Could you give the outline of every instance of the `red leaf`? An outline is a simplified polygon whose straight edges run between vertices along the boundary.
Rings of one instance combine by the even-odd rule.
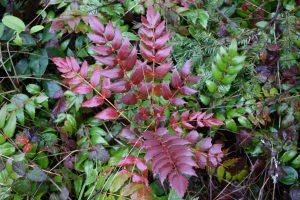
[[[196,91],[198,90],[195,90],[186,86],[182,86],[184,87],[180,88],[180,93],[184,95],[188,95],[186,96],[192,95],[198,92]]]
[[[92,34],[88,33],[87,35],[90,40],[94,43],[99,44],[101,45],[106,43],[106,39],[102,36],[96,34]]]
[[[147,17],[147,21],[148,21],[150,25],[155,26],[159,23],[160,17],[159,13],[154,11],[154,9],[152,5],[148,6],[146,17]]]
[[[141,175],[134,173],[132,176],[132,182],[137,183],[144,183],[145,181],[145,180]]]
[[[140,50],[143,57],[145,59],[152,62],[154,58],[154,56],[151,50],[148,49],[144,47],[145,46],[140,44]]]
[[[80,18],[72,18],[68,20],[67,23],[69,25],[72,30],[74,30],[75,26],[80,22]]]
[[[203,152],[209,150],[212,146],[212,138],[208,137],[203,139],[202,139],[197,146],[198,146],[199,150]]]
[[[126,37],[118,52],[118,58],[122,60],[126,59],[129,56],[130,52],[130,43],[128,38]]]
[[[29,141],[29,139],[27,137],[19,135],[17,135],[16,139],[16,143],[17,142],[24,145],[28,143]]]
[[[177,88],[181,87],[182,83],[182,81],[177,70],[175,69],[172,74],[171,81],[171,83],[172,87],[177,89]]]
[[[115,57],[111,55],[111,56],[104,57],[102,56],[93,56],[95,59],[103,64],[108,66],[111,67],[115,66],[117,63],[117,61]]]
[[[171,164],[168,164],[164,165],[161,169],[160,167],[159,176],[160,181],[163,185],[164,180],[166,179],[168,175],[172,170],[172,166]]]
[[[133,131],[131,131],[129,127],[124,127],[119,135],[121,138],[124,138],[128,140],[132,140],[136,139],[136,136]]]
[[[157,96],[161,96],[162,95],[161,92],[162,84],[157,84],[156,86],[155,84],[154,90],[154,94]]]
[[[155,77],[160,79],[164,78],[164,77],[170,70],[172,66],[172,64],[173,63],[170,62],[162,64],[155,69]]]
[[[219,120],[220,119],[211,118],[205,121],[205,122],[209,124],[209,126],[219,126],[224,124],[223,121]]]
[[[198,162],[198,165],[200,169],[204,169],[207,164],[207,155],[201,152],[196,152],[196,158]]]
[[[152,39],[154,35],[153,36],[153,31],[149,30],[148,28],[142,27],[141,27],[139,31],[139,36],[143,39]]]
[[[162,86],[161,90],[162,94],[163,97],[165,97],[163,98],[167,100],[171,98],[172,97],[172,93],[170,89],[169,84],[165,83],[163,83]]]
[[[130,86],[129,82],[124,80],[122,80],[112,83],[111,84],[109,88],[112,92],[119,93],[121,93],[128,92],[130,88]]]
[[[170,176],[170,178],[169,179],[171,187],[175,190],[179,197],[183,197],[186,191],[188,186],[188,182],[186,177],[176,172],[174,172],[168,176]]]
[[[165,28],[165,21],[162,21],[156,28],[154,33],[154,37],[157,38],[160,36],[161,36],[161,35],[163,32]]]
[[[91,85],[94,87],[98,86],[100,82],[100,72],[101,72],[99,67],[100,66],[96,65],[95,66],[90,79]]]
[[[134,165],[136,160],[136,156],[135,158],[133,155],[129,155],[127,156],[121,160],[118,164],[119,166],[123,167],[127,166]]]
[[[66,59],[58,57],[55,57],[51,59],[54,63],[56,66],[57,64],[57,68],[60,72],[65,73],[69,72],[69,71],[73,69],[71,67],[67,65]]]
[[[87,94],[91,92],[92,92],[93,88],[90,86],[84,83],[83,83],[79,85],[74,88],[71,89],[72,92],[76,94]]]
[[[55,106],[52,111],[52,113],[55,117],[59,114],[63,112],[66,112],[67,110],[66,100],[64,96],[60,98],[59,98],[55,105]]]
[[[99,19],[94,16],[90,15],[88,18],[88,23],[89,21],[90,26],[94,32],[98,34],[102,34],[104,31],[104,26],[100,21]]]
[[[101,92],[103,96],[103,97],[108,98],[111,96],[111,91],[109,90],[110,84],[110,79],[108,78],[104,78],[102,82],[102,85]]]
[[[121,78],[124,76],[123,71],[122,69],[118,68],[114,68],[110,69],[105,69],[100,71],[100,74],[105,77],[112,79],[116,79]]]
[[[127,105],[131,105],[136,104],[138,100],[135,94],[127,94],[121,98],[121,102],[127,104]]]
[[[151,93],[152,87],[153,87],[151,83],[149,83],[141,82],[139,85],[139,97],[141,98],[145,98]]]
[[[181,73],[181,77],[183,78],[187,78],[189,76],[192,63],[192,62],[193,61],[189,60],[187,61],[186,61],[182,68]]]
[[[187,121],[189,116],[189,110],[185,111],[180,115],[180,119],[183,123],[183,121]]]
[[[148,39],[149,38],[143,38],[142,36],[141,41],[142,45],[143,45],[148,49],[152,49],[154,46],[154,41],[153,43],[152,38]]]
[[[132,69],[136,62],[137,58],[137,49],[135,45],[127,59],[125,60],[121,60],[119,63],[121,67],[122,68],[127,71],[130,71]]]
[[[23,151],[25,153],[30,152],[33,146],[32,144],[28,143],[24,146]]]
[[[159,50],[156,54],[155,57],[155,61],[159,63],[164,61],[170,54],[172,49],[172,46],[168,46],[164,48]]]
[[[144,160],[142,159],[137,159],[136,162],[137,160],[136,164],[138,169],[143,173],[147,172],[148,168],[147,170],[147,166]]]
[[[56,31],[60,30],[64,28],[64,21],[59,19],[54,19],[56,20],[53,20],[50,28],[50,32],[58,32]]]
[[[115,50],[119,49],[121,47],[122,43],[122,36],[121,32],[119,28],[116,28],[115,31],[114,39],[112,41],[112,48]]]
[[[67,65],[72,67],[73,71],[78,72],[80,69],[79,65],[75,58],[73,57],[67,57],[66,59]]]
[[[98,54],[98,55],[102,56],[106,56],[111,55],[113,51],[112,51],[111,47],[103,45],[99,46],[93,46],[90,48]]]
[[[203,77],[197,76],[189,76],[186,80],[186,82],[191,83],[198,83],[202,78]]]
[[[169,32],[165,32],[162,36],[157,39],[156,38],[155,44],[155,48],[158,49],[162,48],[167,42],[170,38],[170,34]]]
[[[104,34],[104,35],[108,41],[112,41],[114,37],[114,30],[113,25],[111,21],[109,21],[109,22],[105,29]]]
[[[73,71],[69,71],[71,72],[68,72],[64,74],[60,75],[63,77],[67,79],[69,79],[74,78],[77,74],[77,73]]]
[[[141,16],[141,19],[142,25],[150,29],[153,28],[149,23],[147,19],[143,16]]]
[[[97,114],[95,115],[95,119],[96,118],[100,120],[114,120],[118,118],[119,116],[119,112],[113,108],[107,108]]]
[[[71,85],[76,85],[81,83],[85,80],[84,79],[83,77],[75,77],[73,78],[72,78],[68,80],[66,80],[66,84]]]
[[[185,139],[192,143],[192,144],[196,144],[197,143],[199,139],[199,135],[197,131],[193,130],[194,131],[190,131],[185,137]]]
[[[139,66],[139,68],[138,66],[132,74],[131,77],[131,82],[136,85],[139,84],[143,79],[144,81],[144,72],[143,68],[144,68],[143,66]]]
[[[181,98],[175,98],[177,97],[171,99],[171,104],[174,106],[181,106],[185,104],[186,102]]]
[[[97,96],[93,96],[93,97],[87,100],[82,103],[81,104],[82,107],[87,107],[91,108],[92,107],[96,107],[103,104],[104,102],[104,101],[103,97]]]
[[[197,175],[192,167],[186,164],[181,164],[177,166],[178,170],[182,173],[186,175],[197,176]]]
[[[85,60],[82,64],[81,69],[80,67],[80,72],[79,72],[82,77],[86,78],[88,74],[88,64]]]
[[[211,154],[216,154],[223,153],[222,150],[222,146],[224,145],[220,144],[214,144],[214,146],[213,144],[211,148],[210,148],[208,153]]]

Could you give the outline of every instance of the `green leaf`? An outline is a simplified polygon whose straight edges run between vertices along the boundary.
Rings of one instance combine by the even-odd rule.
[[[4,133],[7,137],[12,138],[15,132],[16,126],[16,113],[14,112],[13,111],[10,115],[8,120],[3,130]]]
[[[31,94],[36,94],[40,93],[41,89],[39,85],[34,84],[30,84],[26,86],[26,90]]]
[[[168,196],[168,200],[183,200],[183,199],[179,197],[177,193],[176,193],[174,189],[171,189],[169,195]]]
[[[138,37],[134,34],[130,32],[123,32],[122,34],[123,38],[127,38],[126,37],[131,41],[138,41],[139,39],[139,37]]]
[[[247,56],[236,56],[232,58],[232,63],[235,65],[239,65],[243,63],[245,61],[246,57]]]
[[[79,176],[76,176],[75,180],[74,181],[74,187],[77,198],[78,197],[81,190],[83,181],[83,177]]]
[[[209,97],[205,95],[200,95],[200,101],[205,105],[209,105],[210,101],[210,97]]]
[[[287,185],[291,185],[297,182],[298,180],[298,172],[293,168],[289,166],[284,166],[282,167],[284,171],[284,175],[281,177],[280,182]]]
[[[5,27],[2,22],[1,24],[0,22],[0,38],[1,38],[4,32],[4,27]]]
[[[39,152],[35,158],[36,163],[43,169],[46,169],[49,165],[49,160],[46,153],[45,152],[41,152],[40,154]]]
[[[22,46],[23,42],[22,39],[18,33],[13,41],[14,43],[14,44],[18,46]]]
[[[223,77],[222,74],[222,73],[217,67],[215,64],[212,64],[212,74],[215,80],[221,81]]]
[[[127,156],[128,154],[128,148],[123,148],[125,149],[120,149],[117,151],[113,151],[109,154],[112,155],[113,155],[110,159],[108,164],[109,166],[113,166],[117,165],[122,158],[123,156]]]
[[[40,25],[37,25],[33,26],[30,30],[30,34],[32,34],[40,31],[44,29],[44,26]]]
[[[227,67],[226,63],[223,61],[221,56],[219,55],[221,54],[217,54],[215,57],[215,61],[217,66],[219,69],[220,70],[224,72],[226,71],[226,67]]]
[[[242,63],[241,65],[234,66],[230,66],[228,67],[227,72],[228,74],[232,74],[232,75],[236,74],[241,71],[241,70],[243,67]]]
[[[5,170],[1,170],[0,173],[0,185],[1,185],[0,189],[4,186],[11,186],[14,180],[11,178],[10,177],[7,171],[8,170],[3,169]],[[0,150],[1,152],[1,148]]]
[[[23,126],[25,124],[25,120],[24,109],[22,108],[20,108],[15,111],[17,119],[17,121],[21,123]]]
[[[0,112],[0,129],[2,129],[4,127],[6,119],[7,113],[7,105],[5,104],[1,107]]]
[[[29,56],[29,67],[31,70],[32,74],[38,77],[41,77],[44,73],[45,72],[48,65],[48,57],[46,49],[41,49],[43,50],[38,50],[34,51],[32,55]]]
[[[19,60],[16,65],[16,71],[17,75],[27,75],[29,74],[30,76],[30,72],[28,60],[24,58],[24,59]]]
[[[295,168],[300,168],[300,155],[299,155],[291,162],[291,166]]]
[[[219,166],[217,170],[217,178],[219,182],[222,182],[223,178],[225,174],[225,168],[223,166]]]
[[[206,82],[205,82],[207,87],[209,91],[209,92],[214,93],[215,93],[217,89],[217,85],[212,81],[210,80],[206,80]]]
[[[117,192],[124,184],[130,177],[130,174],[128,173],[119,173],[115,176],[112,177],[115,177],[112,182],[112,183],[109,188],[110,191],[113,192]]]
[[[65,120],[63,129],[67,132],[72,133],[76,130],[77,125],[76,120],[72,115],[68,114],[66,114],[66,120]]]
[[[25,26],[24,22],[20,19],[14,16],[8,15],[7,15],[3,17],[2,22],[4,25],[14,30],[18,33],[19,33],[25,30]]]
[[[206,29],[207,27],[209,16],[208,12],[202,9],[197,9],[195,10],[190,10],[186,12],[183,12],[182,15],[187,17],[187,19],[193,23],[195,25],[197,25],[199,22],[201,26]]]
[[[297,154],[297,151],[293,150],[289,150],[291,151],[286,151],[279,159],[280,162],[288,162],[294,158]]]
[[[52,98],[57,98],[62,96],[63,95],[63,91],[61,87],[56,81],[52,81],[52,80],[50,81],[46,80],[48,81],[43,81],[43,86],[45,90],[47,95]]]
[[[97,127],[92,127],[90,130],[91,140],[92,144],[101,144],[108,145],[107,141],[101,136],[106,136],[106,132],[102,129]]]
[[[231,74],[233,75],[227,74],[226,74],[221,82],[226,85],[228,85],[234,81],[237,75],[238,74]]]
[[[230,130],[234,132],[237,132],[237,127],[236,122],[232,119],[227,119],[225,122],[226,127]]]
[[[1,145],[0,146],[0,155],[9,156],[13,155],[15,152],[15,148],[11,143],[7,142]]]
[[[243,126],[247,128],[251,128],[252,126],[252,125],[249,120],[245,117],[244,116],[240,116],[238,119],[239,123]]]
[[[268,26],[269,23],[266,21],[259,21],[261,22],[257,22],[256,25],[258,28],[262,28],[262,29]]]
[[[25,109],[31,118],[34,119],[35,117],[35,109],[36,111],[35,106],[33,101],[29,101],[26,105],[25,103]]]
[[[198,14],[198,19],[203,28],[205,28],[206,30],[207,27],[209,16],[208,12],[202,9],[199,9],[197,10]]]
[[[237,50],[238,50],[237,46],[237,42],[234,38],[231,42],[231,43],[228,49],[228,52],[230,56],[236,56],[237,54]]]
[[[35,167],[27,173],[28,180],[29,178],[31,181],[38,182],[43,182],[47,180],[48,179],[46,174],[41,169],[37,167]]]

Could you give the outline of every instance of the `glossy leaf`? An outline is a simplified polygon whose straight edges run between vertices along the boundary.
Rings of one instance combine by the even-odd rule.
[[[95,117],[98,119],[103,120],[114,120],[118,118],[119,116],[119,112],[113,108],[107,108],[97,114],[96,115]]]

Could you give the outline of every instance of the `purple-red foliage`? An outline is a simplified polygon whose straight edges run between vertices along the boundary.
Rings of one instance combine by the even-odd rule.
[[[142,16],[142,25],[138,34],[140,40],[139,45],[131,44],[128,38],[123,39],[120,29],[114,27],[111,21],[106,26],[101,23],[99,19],[93,16],[88,16],[88,23],[94,33],[87,34],[94,45],[90,48],[94,51],[93,56],[96,60],[96,64],[89,66],[87,62],[83,61],[81,66],[74,57],[60,58],[53,58],[52,61],[57,65],[57,69],[61,72],[65,83],[74,94],[93,96],[84,101],[80,106],[90,108],[102,106],[106,102],[110,105],[94,116],[101,120],[114,120],[123,115],[129,121],[134,120],[148,126],[132,131],[130,125],[124,128],[120,135],[136,147],[143,147],[146,151],[145,160],[150,161],[153,174],[157,174],[161,182],[167,180],[179,196],[183,197],[188,187],[188,180],[186,175],[197,176],[193,168],[197,167],[204,168],[205,166],[216,167],[223,157],[222,144],[212,144],[210,138],[203,139],[200,148],[192,150],[192,146],[198,142],[199,135],[195,128],[223,125],[221,120],[212,118],[213,114],[208,114],[201,112],[192,112],[188,110],[180,114],[176,112],[172,113],[170,119],[165,114],[166,109],[172,110],[172,107],[183,106],[186,102],[183,97],[195,95],[198,91],[189,86],[190,83],[196,83],[202,78],[197,76],[190,76],[192,63],[189,59],[178,72],[170,60],[172,46],[166,44],[172,35],[166,30],[165,21],[161,20],[160,14],[154,11],[153,7],[149,5],[146,17]],[[120,99],[116,99],[115,102],[121,102],[128,105],[132,105],[146,101],[150,101],[150,106],[146,107],[140,106],[133,119],[128,119],[121,110],[117,109],[115,105],[108,100],[115,93],[125,93]],[[143,174],[146,167],[141,158],[130,156],[121,161],[120,166],[125,167],[134,163]],[[172,74],[169,82],[162,81],[168,73]],[[161,97],[168,102],[163,104],[154,97]],[[169,120],[171,128],[164,127],[166,120]],[[186,130],[190,132],[184,137]],[[172,129],[176,134],[170,133]],[[139,180],[136,174],[135,180]],[[143,137],[142,141],[139,135]]]

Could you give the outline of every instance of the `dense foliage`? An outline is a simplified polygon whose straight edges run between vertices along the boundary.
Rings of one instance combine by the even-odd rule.
[[[225,0],[142,0],[91,0],[65,1],[61,0],[39,1],[26,0],[20,1],[0,0],[0,67],[0,199],[132,199],[136,200],[143,199],[288,199],[295,200],[300,198],[299,176],[300,162],[299,141],[300,117],[300,23],[300,0],[260,0]]]

